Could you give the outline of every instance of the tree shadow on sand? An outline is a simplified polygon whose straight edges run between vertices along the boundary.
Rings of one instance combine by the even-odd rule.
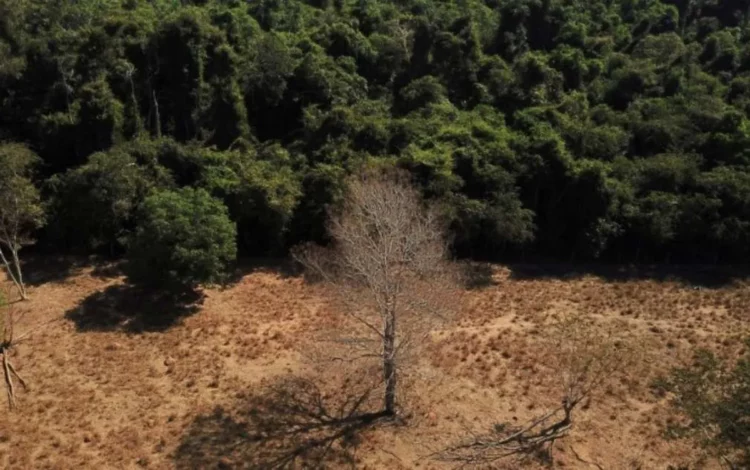
[[[194,290],[172,291],[161,290],[157,291],[129,285],[115,285],[94,293],[82,301],[77,307],[66,312],[65,317],[74,322],[78,331],[124,331],[134,333],[154,331],[164,331],[186,316],[197,312],[203,300],[203,294]]]
[[[188,428],[174,456],[178,469],[210,468],[228,469],[233,468],[259,469],[326,468],[333,466],[348,466],[356,469],[358,461],[356,451],[363,432],[389,419],[383,412],[364,412],[370,405],[372,387],[356,392],[348,388],[336,398],[328,395],[312,382],[298,378],[283,378],[264,388],[257,394],[245,398],[238,410],[233,413],[219,407],[210,414],[197,417]]]

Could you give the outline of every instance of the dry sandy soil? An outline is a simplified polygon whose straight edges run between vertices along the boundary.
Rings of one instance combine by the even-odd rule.
[[[324,403],[334,395],[356,389],[338,382],[333,393],[322,376],[320,384],[296,382],[289,377],[305,377],[309,369],[297,350],[302,338],[312,337],[331,315],[323,291],[275,268],[250,269],[229,288],[207,290],[202,297],[165,300],[126,286],[114,266],[58,266],[48,262],[44,269],[31,269],[31,301],[13,304],[18,313],[27,312],[20,330],[42,326],[18,348],[12,360],[31,387],[18,393],[18,410],[0,413],[0,468],[24,469],[121,468],[264,468],[288,462],[291,468],[305,468],[305,459],[315,455],[314,446],[330,446],[326,468],[451,468],[423,456],[465,427],[480,429],[498,422],[522,422],[559,403],[559,391],[544,381],[548,359],[539,345],[549,319],[579,311],[638,344],[637,366],[632,374],[606,386],[577,416],[571,435],[556,444],[552,454],[556,468],[659,469],[685,464],[695,468],[716,468],[688,442],[663,440],[662,433],[669,415],[666,401],[652,394],[649,384],[657,374],[690,359],[694,347],[708,347],[727,357],[738,354],[749,323],[750,284],[722,277],[724,273],[702,273],[701,278],[721,284],[697,288],[692,276],[668,279],[664,272],[606,270],[596,274],[566,275],[537,267],[478,266],[473,269],[478,284],[467,293],[468,303],[451,326],[435,333],[421,367],[428,379],[416,389],[418,397],[405,424],[344,432],[334,443],[300,439],[287,449],[288,441],[271,439],[282,433],[293,434],[303,427],[294,417],[335,416]]]

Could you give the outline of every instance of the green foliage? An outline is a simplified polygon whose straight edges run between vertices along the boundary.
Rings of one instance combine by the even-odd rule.
[[[245,152],[233,152],[215,153],[211,159],[205,158],[202,175],[198,184],[226,202],[232,219],[238,224],[239,244],[244,253],[257,255],[262,254],[278,254],[283,248],[288,225],[301,195],[300,182],[295,172],[293,159],[283,147],[277,145],[259,149],[258,155]]]
[[[750,464],[750,453],[748,445],[750,441],[750,352],[746,351],[745,355],[733,366],[721,361],[707,350],[701,350],[696,353],[692,366],[673,370],[669,376],[661,378],[655,382],[654,388],[661,393],[670,392],[672,405],[685,419],[673,421],[667,430],[668,435],[675,437],[693,437],[717,456],[724,460],[733,462],[733,468],[744,468]],[[746,344],[750,348],[750,339]]]
[[[131,282],[148,286],[184,287],[192,288],[202,284],[220,283],[226,279],[229,267],[236,257],[236,226],[229,218],[227,208],[203,189],[184,188],[177,191],[164,190],[155,192],[146,198],[139,212],[137,227],[129,243],[127,256],[128,260],[126,271]]]
[[[133,228],[135,214],[140,204],[152,188],[169,183],[170,177],[163,172],[140,164],[135,157],[128,152],[128,148],[122,147],[91,155],[86,164],[50,178],[47,185],[49,211],[52,215],[48,228],[47,239],[65,250],[106,250],[110,253],[120,252]]]
[[[34,232],[44,224],[45,216],[39,193],[32,180],[34,168],[39,160],[38,156],[25,146],[17,143],[0,143],[0,199],[0,242],[12,251],[17,251],[24,245],[30,242]]]
[[[324,237],[321,215],[337,196],[342,176],[372,158],[406,167],[427,197],[438,200],[451,220],[456,253],[480,257],[504,257],[521,244],[530,252],[572,259],[734,261],[750,255],[750,215],[746,188],[750,167],[750,19],[746,2],[659,0],[472,0],[453,2],[346,0],[203,0],[199,1],[85,0],[70,2],[0,0],[0,139],[33,144],[48,184],[51,227],[42,238],[63,247],[118,251],[134,225],[134,212],[151,188],[202,187],[224,201],[239,228],[238,245],[244,254],[279,254],[293,242]],[[81,219],[86,210],[105,218],[99,223]]]
[[[16,143],[0,143],[0,257],[9,277],[18,289],[22,299],[27,299],[19,253],[23,246],[31,243],[35,231],[44,224],[45,216],[38,191],[32,180],[34,167],[38,162],[38,156],[23,145]]]

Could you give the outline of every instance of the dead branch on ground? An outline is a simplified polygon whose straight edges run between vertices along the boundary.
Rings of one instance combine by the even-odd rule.
[[[24,391],[28,389],[27,383],[21,376],[11,361],[11,355],[18,344],[27,338],[32,332],[31,330],[20,336],[16,336],[16,326],[24,314],[18,315],[13,306],[5,302],[0,295],[0,359],[2,363],[3,376],[5,384],[8,403],[10,410],[16,408],[16,383],[20,384]]]
[[[547,455],[556,441],[567,436],[574,424],[573,415],[578,408],[629,364],[632,355],[628,346],[615,338],[612,332],[606,333],[595,330],[590,322],[580,314],[554,324],[547,347],[546,356],[551,358],[551,373],[562,394],[561,405],[521,426],[510,426],[498,423],[491,432],[475,434],[467,430],[464,437],[457,442],[429,455],[434,459],[455,464],[460,468],[491,465],[503,459],[513,457],[523,459],[531,457]]]

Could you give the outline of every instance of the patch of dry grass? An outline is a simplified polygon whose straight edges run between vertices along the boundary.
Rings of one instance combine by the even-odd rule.
[[[19,411],[0,414],[0,468],[175,468],[175,453],[199,416],[210,416],[218,406],[235,418],[261,382],[290,374],[304,375],[305,362],[300,360],[298,345],[337,320],[319,288],[269,270],[251,273],[226,290],[207,290],[201,308],[165,330],[137,333],[121,330],[80,331],[64,315],[93,294],[123,283],[121,278],[95,276],[90,269],[80,269],[67,278],[32,287],[30,301],[17,306],[28,311],[25,321],[35,324],[54,320],[19,348],[13,361],[32,389],[18,394]],[[700,457],[689,444],[661,440],[661,429],[669,417],[667,406],[649,391],[649,382],[657,374],[687,359],[695,347],[707,347],[724,356],[737,355],[747,330],[750,287],[744,282],[717,289],[696,289],[671,281],[633,280],[609,283],[594,277],[571,279],[513,279],[508,268],[490,267],[491,282],[468,291],[469,303],[453,325],[433,334],[427,361],[422,366],[426,379],[416,391],[408,426],[368,431],[356,454],[357,468],[442,468],[440,464],[418,458],[426,452],[424,444],[461,431],[465,425],[482,426],[497,422],[522,422],[559,403],[559,393],[550,382],[549,357],[542,346],[551,323],[572,313],[583,313],[603,329],[614,327],[623,338],[639,344],[637,373],[622,377],[594,396],[577,418],[571,436],[556,447],[553,458],[567,468],[585,468],[579,458],[610,468],[664,468]]]

